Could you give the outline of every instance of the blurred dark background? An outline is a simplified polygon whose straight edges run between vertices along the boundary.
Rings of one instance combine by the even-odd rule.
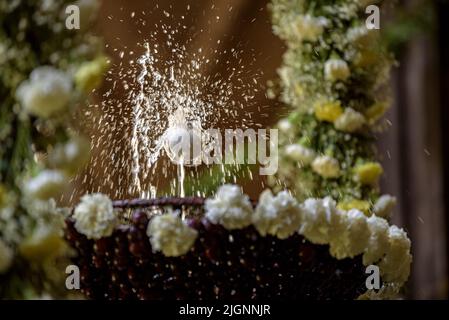
[[[389,130],[379,135],[379,152],[386,171],[382,181],[383,192],[395,195],[398,199],[398,206],[395,213],[394,222],[407,230],[411,238],[414,258],[412,276],[407,289],[407,297],[419,299],[448,299],[448,250],[449,166],[449,47],[448,43],[449,27],[449,6],[447,1],[435,2],[425,0],[433,9],[432,26],[413,35],[397,50],[398,67],[394,70],[391,84],[394,94],[394,105],[387,116],[391,123]],[[193,1],[175,0],[155,0],[139,1],[115,0],[103,2],[97,27],[99,34],[103,36],[108,47],[106,53],[114,59],[117,55],[113,48],[122,47],[139,52],[138,43],[151,33],[164,10],[179,16],[190,6],[190,11],[186,16],[186,23],[190,25],[193,33],[203,30],[187,50],[195,50],[199,47],[206,48],[220,40],[219,51],[238,47],[243,49],[243,61],[251,62],[248,67],[259,75],[259,83],[264,84],[277,76],[276,70],[280,65],[284,48],[282,42],[272,34],[269,13],[266,0],[197,0]],[[267,106],[256,121],[264,127],[272,126],[289,111],[279,103],[266,98],[262,89],[261,94],[255,97],[256,103],[248,107]],[[255,199],[264,187],[264,181],[256,175],[252,178],[237,182]],[[108,189],[102,190],[103,181],[99,179],[88,184],[80,180],[74,200],[85,191],[99,190],[109,193]],[[136,33],[135,22],[130,17],[131,12],[146,12],[149,22]],[[417,1],[401,1],[402,6],[412,8]],[[103,161],[103,168],[95,168],[106,172],[108,164]],[[106,83],[103,92],[108,90]],[[211,74],[218,70],[210,70]]]

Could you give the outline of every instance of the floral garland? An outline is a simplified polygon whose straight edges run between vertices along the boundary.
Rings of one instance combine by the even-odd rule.
[[[101,53],[101,42],[88,31],[93,21],[98,4],[96,0],[79,0],[75,2],[66,0],[50,1],[0,0],[0,159],[0,298],[64,297],[67,293],[63,280],[65,267],[68,263],[69,250],[63,239],[64,216],[65,210],[57,208],[55,200],[67,186],[70,179],[89,157],[90,146],[89,141],[75,133],[71,115],[79,103],[83,102],[89,92],[100,84],[107,64]],[[81,30],[70,30],[66,28],[66,6],[76,4],[80,10]]]
[[[254,210],[248,196],[242,193],[241,188],[235,185],[223,185],[218,190],[214,198],[206,199],[204,207],[205,211],[204,218],[211,223],[221,225],[228,230],[243,229],[252,225],[262,237],[270,235],[284,240],[299,233],[312,243],[319,245],[329,245],[330,254],[337,259],[353,258],[362,254],[364,266],[378,265],[384,283],[380,290],[368,290],[361,298],[393,298],[409,277],[412,258],[410,251],[411,243],[405,231],[393,225],[389,225],[388,221],[375,215],[368,217],[356,209],[345,211],[338,209],[334,200],[329,197],[322,199],[311,198],[300,204],[288,191],[283,191],[274,196],[269,189],[261,194],[258,204]],[[164,208],[169,212],[153,215],[144,227],[153,252],[160,252],[166,257],[179,257],[187,254],[193,247],[198,238],[198,232],[172,208]],[[106,196],[100,194],[84,195],[73,214],[75,230],[89,239],[98,240],[110,237],[121,225],[120,213],[113,208],[112,201]]]
[[[286,42],[287,48],[282,66],[279,70],[282,101],[293,109],[289,116],[279,122],[280,138],[280,168],[277,176],[271,178],[271,186],[281,185],[292,190],[299,199],[330,196],[337,200],[339,209],[347,210],[356,208],[367,214],[373,213],[386,218],[395,204],[395,198],[388,195],[380,196],[377,183],[384,169],[376,159],[374,131],[382,125],[380,120],[389,106],[389,93],[386,88],[390,69],[394,61],[381,39],[379,30],[370,30],[365,26],[365,8],[371,4],[381,5],[383,1],[369,0],[365,1],[355,0],[327,1],[303,0],[272,0],[271,7],[273,16],[274,32]],[[275,91],[273,86],[269,93],[273,96]]]

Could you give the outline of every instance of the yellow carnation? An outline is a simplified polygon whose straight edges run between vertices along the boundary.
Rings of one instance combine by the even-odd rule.
[[[367,185],[372,184],[378,181],[378,179],[383,172],[383,168],[382,167],[379,163],[375,162],[369,162],[371,163],[367,163],[360,165],[359,165],[354,169],[355,175],[355,180],[358,181],[363,184]]]
[[[348,211],[352,209],[356,209],[362,212],[366,215],[368,215],[370,210],[371,205],[368,201],[356,199],[352,199],[352,200],[340,202],[337,206],[339,210]]]
[[[57,231],[50,227],[42,225],[37,227],[31,235],[22,242],[19,248],[19,253],[25,258],[30,261],[40,261],[53,257],[57,256],[64,250],[65,246],[65,242],[62,237]]]
[[[103,78],[103,74],[107,69],[108,63],[106,57],[102,56],[94,60],[83,64],[78,70],[75,75],[75,79],[76,87],[80,90],[86,93],[90,92],[101,85]]]
[[[342,115],[343,111],[340,102],[336,101],[334,102],[322,102],[316,103],[314,107],[315,115],[315,116],[318,120],[323,121],[333,122]]]

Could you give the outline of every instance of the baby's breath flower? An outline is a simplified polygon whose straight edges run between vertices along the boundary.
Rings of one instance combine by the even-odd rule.
[[[323,17],[314,17],[310,15],[300,15],[293,21],[291,26],[293,35],[300,41],[305,41],[303,40],[311,41],[315,41],[323,34],[324,30],[328,23],[327,19]]]

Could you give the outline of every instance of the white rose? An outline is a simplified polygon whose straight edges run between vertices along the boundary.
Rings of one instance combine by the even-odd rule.
[[[54,67],[46,66],[35,68],[32,72],[29,79],[20,84],[16,93],[17,98],[26,112],[33,115],[44,118],[48,118],[60,112],[66,108],[70,99],[72,92],[72,82],[69,76]]]
[[[326,62],[324,67],[325,73],[325,78],[330,81],[334,82],[339,80],[344,81],[348,79],[350,75],[350,70],[348,65],[344,60],[338,59],[331,59],[327,61]]]
[[[175,257],[180,256],[188,252],[193,245],[197,237],[198,233],[197,231],[191,228],[175,213],[170,213],[159,216],[155,216],[148,225],[147,230],[147,235],[149,236],[150,242],[154,251],[162,251],[163,254],[168,257]]]
[[[351,108],[346,108],[344,112],[341,116],[337,118],[334,124],[335,128],[341,131],[347,132],[351,133],[356,131],[362,127],[365,124],[366,120],[363,114],[360,113]]]
[[[337,160],[331,157],[327,156],[322,156],[315,158],[315,159],[312,163],[312,169],[318,174],[325,178],[335,178],[339,176],[340,174],[340,168],[339,164]]]
[[[222,185],[219,189],[214,199],[207,199],[205,203],[205,208],[206,212],[205,215],[213,224],[221,224],[228,229],[239,229],[244,228],[250,225],[252,221],[253,208],[248,196],[243,194],[239,186],[232,185]]]
[[[28,181],[25,186],[25,190],[26,194],[32,198],[42,200],[47,200],[55,197],[62,193],[62,192],[67,186],[69,182],[67,177],[61,171],[55,170],[44,170],[37,176]]]
[[[270,190],[265,190],[260,197],[258,205],[253,216],[253,224],[262,236],[268,234],[276,236],[281,239],[285,239],[294,233],[298,230],[301,222],[301,210],[296,200],[286,191],[281,191],[275,198]]]
[[[305,165],[307,165],[311,163],[314,159],[316,155],[314,151],[299,144],[290,144],[292,145],[287,145],[285,148],[285,153],[287,157],[293,160],[298,161]]]
[[[116,212],[114,212],[112,202],[106,195],[100,194],[93,194],[89,195],[86,195],[81,198],[81,202],[76,206],[73,217],[75,220],[75,226],[76,230],[90,239],[101,239],[99,238],[110,236],[118,222],[118,216]]]

